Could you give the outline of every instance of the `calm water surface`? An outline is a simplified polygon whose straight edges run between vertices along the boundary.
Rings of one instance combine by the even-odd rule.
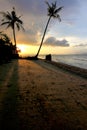
[[[76,55],[52,55],[52,59],[53,61],[65,63],[70,65],[77,66],[78,67],[87,69],[87,54],[80,54]],[[45,57],[46,56],[42,55],[39,57],[44,59]]]

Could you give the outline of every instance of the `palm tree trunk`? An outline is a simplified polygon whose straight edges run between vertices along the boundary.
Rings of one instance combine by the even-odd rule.
[[[15,49],[16,47],[16,39],[15,32],[15,28],[13,28],[13,33],[14,39]]]
[[[51,16],[50,16],[47,22],[44,32],[41,42],[40,46],[37,53],[35,57],[37,58],[41,49],[43,43],[43,39],[44,40],[47,29],[49,23],[51,19]]]

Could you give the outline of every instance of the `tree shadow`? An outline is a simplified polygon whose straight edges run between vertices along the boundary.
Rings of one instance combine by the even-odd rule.
[[[17,110],[18,102],[17,98],[18,96],[19,91],[18,86],[18,60],[15,60],[13,64],[11,65],[15,65],[11,67],[14,67],[12,73],[8,82],[6,86],[2,86],[5,87],[7,87],[7,89],[5,93],[4,98],[2,100],[2,106],[0,118],[1,118],[0,121],[1,119],[0,125],[0,129],[3,130],[8,130],[6,129],[11,130],[19,130],[19,125],[20,127],[19,123],[19,119]],[[9,69],[11,69],[10,67]]]

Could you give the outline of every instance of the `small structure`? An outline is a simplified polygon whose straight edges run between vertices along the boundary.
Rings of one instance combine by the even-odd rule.
[[[52,59],[52,58],[51,54],[46,55],[46,58],[44,59],[51,61]]]

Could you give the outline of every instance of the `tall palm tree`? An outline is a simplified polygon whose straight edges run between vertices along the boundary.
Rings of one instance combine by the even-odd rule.
[[[61,7],[57,8],[57,3],[56,2],[52,3],[51,2],[51,6],[47,1],[46,3],[48,6],[48,15],[49,17],[44,31],[43,36],[41,41],[40,46],[37,53],[35,57],[37,58],[41,49],[45,36],[49,22],[50,22],[51,18],[58,18],[60,22],[61,20],[59,13],[58,15],[59,11],[62,11],[60,10],[64,7]]]
[[[16,49],[16,40],[15,29],[15,25],[19,31],[21,27],[24,31],[23,25],[22,27],[23,23],[20,19],[21,16],[17,17],[16,12],[14,6],[13,9],[11,12],[10,14],[7,10],[6,14],[5,12],[0,12],[3,16],[5,18],[3,19],[2,20],[2,24],[0,25],[7,25],[7,28],[11,27],[13,31],[14,41],[15,47]]]

